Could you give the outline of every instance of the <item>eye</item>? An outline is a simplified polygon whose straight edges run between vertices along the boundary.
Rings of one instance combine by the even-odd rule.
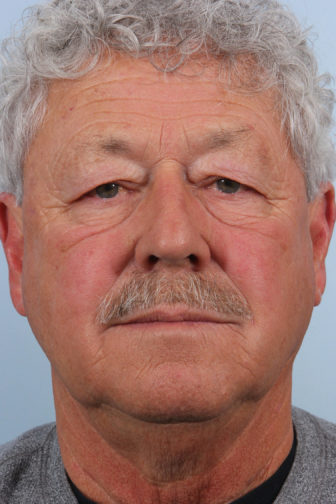
[[[228,178],[222,178],[217,180],[216,181],[215,183],[218,190],[224,193],[231,194],[238,192],[241,188],[241,184],[240,183]]]
[[[120,187],[118,184],[114,183],[107,183],[99,186],[94,190],[94,194],[103,199],[113,198],[118,194]]]

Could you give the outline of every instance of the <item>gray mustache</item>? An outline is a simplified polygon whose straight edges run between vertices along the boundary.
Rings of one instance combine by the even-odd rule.
[[[98,308],[97,317],[98,323],[107,326],[116,324],[123,319],[136,313],[154,308],[159,305],[175,305],[182,304],[190,308],[209,311],[214,311],[227,316],[233,316],[241,320],[251,320],[252,312],[247,302],[240,292],[230,285],[219,286],[215,280],[194,272],[173,274],[173,273],[152,272],[145,274],[137,273],[129,282],[125,284],[119,292],[115,293],[113,288],[103,298]]]

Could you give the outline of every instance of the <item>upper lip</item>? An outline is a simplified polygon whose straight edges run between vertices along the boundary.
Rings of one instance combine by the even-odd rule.
[[[237,316],[233,315],[222,314],[214,311],[209,311],[181,308],[173,307],[169,308],[165,307],[163,308],[159,308],[133,313],[132,315],[124,317],[114,322],[112,320],[112,325],[120,325],[140,323],[161,322],[201,322],[224,323],[234,323],[239,321]]]

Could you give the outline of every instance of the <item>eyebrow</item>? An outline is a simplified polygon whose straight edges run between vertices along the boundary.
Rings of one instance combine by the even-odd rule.
[[[134,147],[131,143],[116,136],[110,135],[109,137],[105,138],[98,136],[80,144],[76,149],[77,151],[82,152],[87,150],[95,152],[100,154],[104,153],[107,155],[134,155]],[[242,128],[230,130],[219,130],[208,134],[199,142],[197,150],[203,151],[208,151],[219,150],[223,148],[234,147],[236,143],[247,138],[251,133],[251,129],[247,127],[242,127]]]
[[[82,155],[86,153],[104,154],[109,155],[113,154],[118,155],[127,155],[127,154],[131,155],[134,151],[130,143],[122,139],[120,139],[116,136],[111,135],[105,138],[105,137],[98,135],[93,135],[87,140],[85,140],[74,146],[74,150],[76,154]]]
[[[251,129],[246,127],[241,128],[232,130],[221,130],[207,135],[204,142],[202,142],[204,150],[215,150],[234,146],[238,142],[247,138],[251,133]]]
[[[123,140],[119,139],[115,137],[110,137],[107,139],[101,140],[96,147],[99,151],[102,151],[108,154],[129,154],[133,151],[129,143]]]

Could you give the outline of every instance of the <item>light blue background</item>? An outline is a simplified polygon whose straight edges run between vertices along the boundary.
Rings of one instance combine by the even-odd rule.
[[[0,443],[5,441],[34,426],[54,419],[54,414],[49,365],[32,334],[26,320],[18,315],[13,308],[9,296],[7,278],[8,274],[4,256],[1,250],[0,255],[0,313],[1,327],[0,368]],[[295,404],[336,423],[336,340],[335,333],[336,311],[336,237],[332,242],[327,263],[328,271],[328,282],[322,305],[315,309],[310,327],[295,365],[293,400]],[[335,0],[288,0],[287,3],[296,13],[305,26],[313,26],[318,38],[315,43],[320,63],[321,69],[336,74],[336,38],[335,33],[336,7]],[[32,0],[1,0],[0,11],[0,38],[7,36],[11,28],[20,15],[24,8],[32,4]]]

